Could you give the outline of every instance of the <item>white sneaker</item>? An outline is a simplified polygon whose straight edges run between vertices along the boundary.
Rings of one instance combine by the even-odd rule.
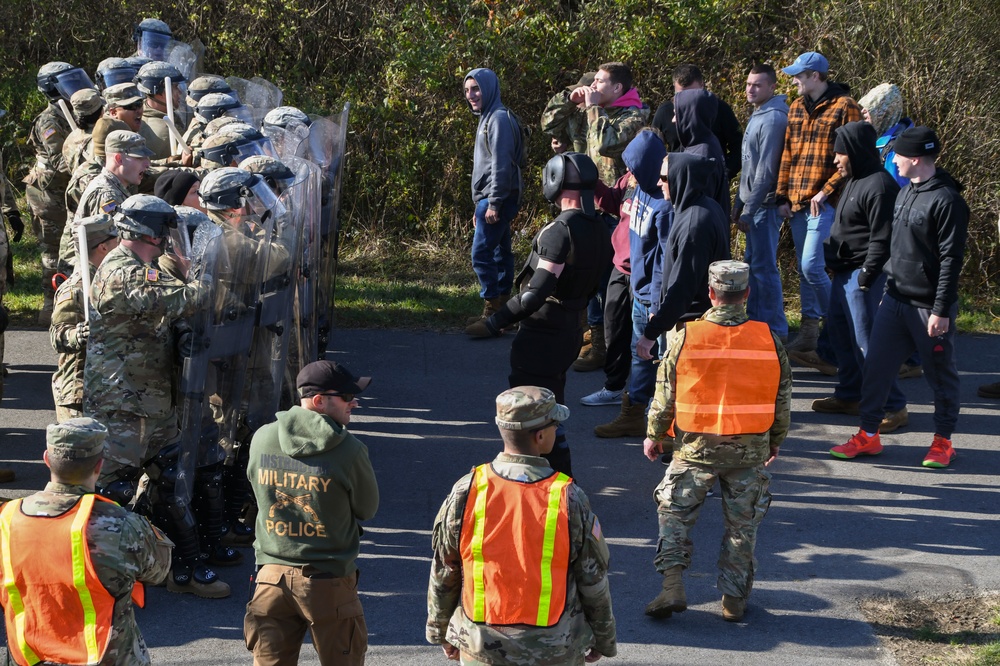
[[[600,390],[584,397],[580,399],[581,404],[589,406],[620,405],[623,392],[623,390],[611,391],[603,387]]]

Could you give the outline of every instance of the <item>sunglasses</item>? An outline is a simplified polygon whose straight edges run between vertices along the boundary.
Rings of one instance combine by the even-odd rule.
[[[320,395],[328,397],[338,397],[347,402],[352,402],[356,398],[356,394],[346,393],[340,393],[330,392],[328,393],[322,393],[318,394]]]
[[[667,182],[668,175],[664,173],[660,173],[662,174],[659,174],[659,181],[666,182]]]
[[[131,104],[118,107],[128,111],[137,111],[142,108],[144,102],[140,101]]]

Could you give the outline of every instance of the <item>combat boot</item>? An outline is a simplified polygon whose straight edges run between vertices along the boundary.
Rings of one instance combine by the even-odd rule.
[[[581,354],[572,366],[575,371],[582,372],[586,372],[603,369],[606,356],[606,346],[603,325],[598,326],[594,326],[590,328],[591,338],[591,345],[589,349]]]
[[[683,612],[687,609],[686,596],[682,578],[683,567],[677,565],[666,570],[663,575],[662,589],[656,598],[647,605],[644,611],[646,615],[657,618],[668,618],[675,612]]]
[[[820,319],[803,318],[801,324],[799,332],[795,339],[785,347],[786,352],[806,352],[815,351],[820,330]]]
[[[633,404],[630,400],[627,391],[622,394],[622,407],[620,413],[612,422],[595,427],[594,432],[597,437],[606,438],[629,437],[643,437],[646,432],[646,404]]]
[[[745,612],[747,602],[745,598],[742,598],[724,594],[722,598],[722,613],[724,621],[733,622],[738,622],[742,620]]]
[[[218,578],[214,571],[200,563],[195,565],[185,564],[176,564],[168,575],[167,582],[168,591],[176,593],[189,593],[204,598],[225,598],[231,595],[230,586]]]

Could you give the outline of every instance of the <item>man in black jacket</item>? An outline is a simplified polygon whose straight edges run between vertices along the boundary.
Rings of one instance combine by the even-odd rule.
[[[911,180],[898,196],[894,212],[889,263],[883,268],[887,274],[886,290],[878,309],[872,331],[871,346],[865,362],[860,409],[860,429],[848,442],[830,450],[834,457],[850,459],[860,455],[876,455],[882,451],[878,430],[886,398],[901,362],[917,350],[925,364],[925,375],[934,393],[934,439],[922,465],[931,468],[946,468],[956,455],[951,440],[959,411],[959,378],[954,357],[955,324],[958,306],[958,284],[967,236],[969,209],[960,192],[962,186],[943,170],[936,167],[935,160],[940,151],[940,140],[928,127],[913,127],[902,132],[896,140],[894,161],[901,175]]]
[[[899,192],[899,185],[883,167],[876,145],[876,131],[868,122],[855,121],[836,129],[834,162],[845,183],[836,209],[830,237],[824,244],[826,268],[833,272],[831,297],[827,318],[828,334],[837,360],[838,382],[833,396],[817,399],[812,404],[813,411],[857,415],[862,387],[862,368],[869,350],[872,324],[886,280],[882,265],[888,257],[894,203]],[[909,423],[905,397],[894,379],[889,392],[886,414],[879,427],[881,434],[891,432]]]

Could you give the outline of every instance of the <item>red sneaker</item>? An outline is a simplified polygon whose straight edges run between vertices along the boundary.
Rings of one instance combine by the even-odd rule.
[[[952,445],[952,441],[941,436],[935,433],[933,441],[928,453],[922,463],[923,466],[933,468],[946,468],[957,455]]]
[[[883,448],[880,442],[879,434],[876,432],[873,436],[869,437],[863,430],[859,429],[859,431],[845,444],[831,448],[830,452],[832,456],[842,459],[852,459],[859,455],[876,455],[882,452]]]

